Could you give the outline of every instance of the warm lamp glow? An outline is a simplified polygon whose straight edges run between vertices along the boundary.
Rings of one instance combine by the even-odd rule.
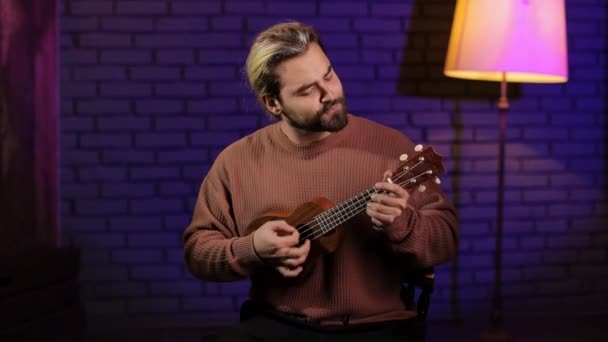
[[[508,82],[555,83],[566,82],[568,78],[566,29],[564,0],[458,0],[456,7],[444,71],[445,76],[468,79],[494,81],[502,81],[503,72]]]

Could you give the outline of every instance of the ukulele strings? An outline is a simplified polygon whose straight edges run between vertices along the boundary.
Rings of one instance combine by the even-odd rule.
[[[301,233],[301,240],[309,239],[314,240],[319,237],[332,230],[332,229],[339,224],[332,224],[332,220],[337,221],[345,222],[365,210],[365,206],[355,206],[353,211],[353,207],[347,207],[348,211],[343,208],[339,208],[335,213],[328,214],[320,221],[316,218],[314,224],[307,224],[308,229],[304,229]],[[402,186],[413,183],[414,179],[423,175],[421,174],[411,179],[398,184]],[[317,216],[317,217],[329,212],[336,207],[335,207]],[[331,229],[325,229],[323,228],[329,226]],[[378,192],[385,195],[387,192]],[[337,217],[339,219],[333,219]]]
[[[331,225],[331,220],[337,216],[343,219],[342,222],[346,221],[363,211],[366,208],[363,206],[354,211],[350,211],[342,216],[339,215],[344,214],[344,210],[338,207],[334,207],[318,215],[311,221],[304,225],[307,229],[302,230],[300,233],[300,240],[303,241],[307,239],[314,240],[319,237],[330,231],[332,229],[324,230],[322,224],[323,223],[327,226]],[[393,180],[394,182],[402,187],[417,181],[415,180],[428,172],[425,172],[400,182],[400,179],[408,173],[412,171],[421,164],[424,162],[420,160],[415,165],[396,174]],[[323,215],[326,217],[321,217],[321,222],[318,218]],[[330,213],[333,209],[337,213]],[[348,209],[352,209],[349,204]],[[375,191],[377,189],[371,188]],[[369,194],[369,191],[365,191]]]
[[[337,224],[332,224],[335,222],[340,221],[340,223],[345,222],[365,210],[365,206],[354,206],[355,210],[353,210],[353,206],[350,205],[345,208],[341,207],[335,207],[325,212],[318,215],[316,219],[314,219],[315,223],[311,225],[312,221],[304,226],[308,227],[300,232],[302,236],[300,240],[310,239],[313,240],[332,230]],[[411,183],[415,183],[416,179],[430,172],[428,171],[418,175],[400,183],[395,183],[403,187]],[[318,217],[322,215],[325,215],[320,222]],[[386,194],[386,191],[376,193]],[[329,229],[324,229],[324,227],[329,227]],[[339,219],[333,219],[337,217]]]

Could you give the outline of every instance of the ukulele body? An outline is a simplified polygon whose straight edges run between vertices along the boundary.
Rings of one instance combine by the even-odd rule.
[[[300,245],[307,239],[311,241],[311,248],[304,266],[303,274],[307,274],[315,259],[320,255],[333,253],[339,247],[344,235],[344,229],[340,226],[324,234],[319,226],[315,226],[314,220],[316,216],[334,207],[333,203],[327,199],[322,197],[316,197],[309,201],[302,204],[292,212],[282,211],[269,212],[257,218],[249,224],[245,231],[247,235],[252,233],[265,223],[269,221],[278,220],[284,220],[290,225],[296,228],[300,234]]]

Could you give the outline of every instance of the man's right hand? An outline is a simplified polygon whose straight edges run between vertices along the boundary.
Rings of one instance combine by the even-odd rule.
[[[297,229],[288,224],[283,220],[267,221],[255,231],[253,237],[254,249],[260,258],[274,266],[277,271],[285,277],[296,277],[302,272],[304,264],[310,250],[310,241],[306,240],[302,245],[298,246],[299,236]]]

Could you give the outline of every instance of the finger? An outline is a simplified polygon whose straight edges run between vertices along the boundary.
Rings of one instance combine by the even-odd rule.
[[[374,219],[380,222],[379,226],[380,225],[387,225],[391,224],[394,220],[396,216],[396,215],[382,213],[372,210],[369,208],[367,208],[366,212],[370,218]]]
[[[272,230],[275,234],[274,238],[273,238],[275,242],[275,246],[280,248],[283,247],[291,247],[296,246],[299,242],[299,232],[293,227],[285,223],[285,225],[273,226]]]
[[[277,250],[277,256],[285,258],[298,258],[302,256],[306,256],[309,253],[310,249],[310,242],[309,240],[305,240],[303,244],[301,246],[293,247],[288,247]]]
[[[298,245],[299,241],[297,235],[293,234],[292,235],[275,237],[275,246],[279,248],[279,249],[284,248],[292,248]]]
[[[279,220],[277,221],[273,221],[271,222],[272,226],[271,228],[273,232],[274,232],[278,235],[290,235],[294,233],[297,233],[297,229],[291,225],[287,224],[287,222],[283,220]]]
[[[302,263],[306,260],[308,255],[310,251],[311,246],[311,242],[308,240],[306,240],[301,246],[297,248],[298,250],[299,255],[298,258],[301,259],[302,259]]]
[[[378,220],[374,218],[371,218],[372,226],[373,224],[374,228],[381,228],[385,225],[383,223]]]
[[[303,255],[308,253],[310,249],[310,240],[304,240],[304,241],[301,245],[292,248],[292,255],[294,256],[298,255],[297,256]]]
[[[385,206],[399,208],[404,209],[405,205],[403,199],[387,195],[379,194],[375,194],[371,196],[371,198],[372,202],[380,204]]]
[[[391,178],[393,175],[393,171],[390,169],[389,169],[384,172],[383,177],[385,179]]]
[[[277,249],[273,256],[277,258],[296,258],[300,256],[301,256],[301,254],[296,247],[283,247],[278,249]]]
[[[308,255],[308,254],[310,251],[311,245],[311,241],[309,240],[305,240],[303,244],[299,248],[303,251],[304,255]]]
[[[290,278],[295,277],[301,273],[304,267],[300,266],[293,269],[290,268],[285,266],[279,266],[275,268],[279,273],[285,277],[286,277]]]
[[[396,208],[385,207],[378,204],[373,203],[369,203],[365,211],[369,217],[374,218],[378,220],[384,224],[389,224],[393,222],[394,218],[398,216],[397,212],[393,211]],[[387,208],[390,210],[384,211],[379,211],[378,208]]]
[[[407,193],[405,189],[400,186],[396,184],[385,182],[379,182],[374,185],[374,186],[377,190],[381,191],[385,191],[393,194],[398,197],[403,198],[407,197]]]
[[[293,269],[304,264],[306,260],[306,255],[301,255],[300,257],[294,258],[287,258],[282,260],[281,263],[283,265]]]
[[[398,216],[402,213],[403,210],[399,205],[393,206],[377,203],[369,202],[366,209],[376,213],[383,214]]]

